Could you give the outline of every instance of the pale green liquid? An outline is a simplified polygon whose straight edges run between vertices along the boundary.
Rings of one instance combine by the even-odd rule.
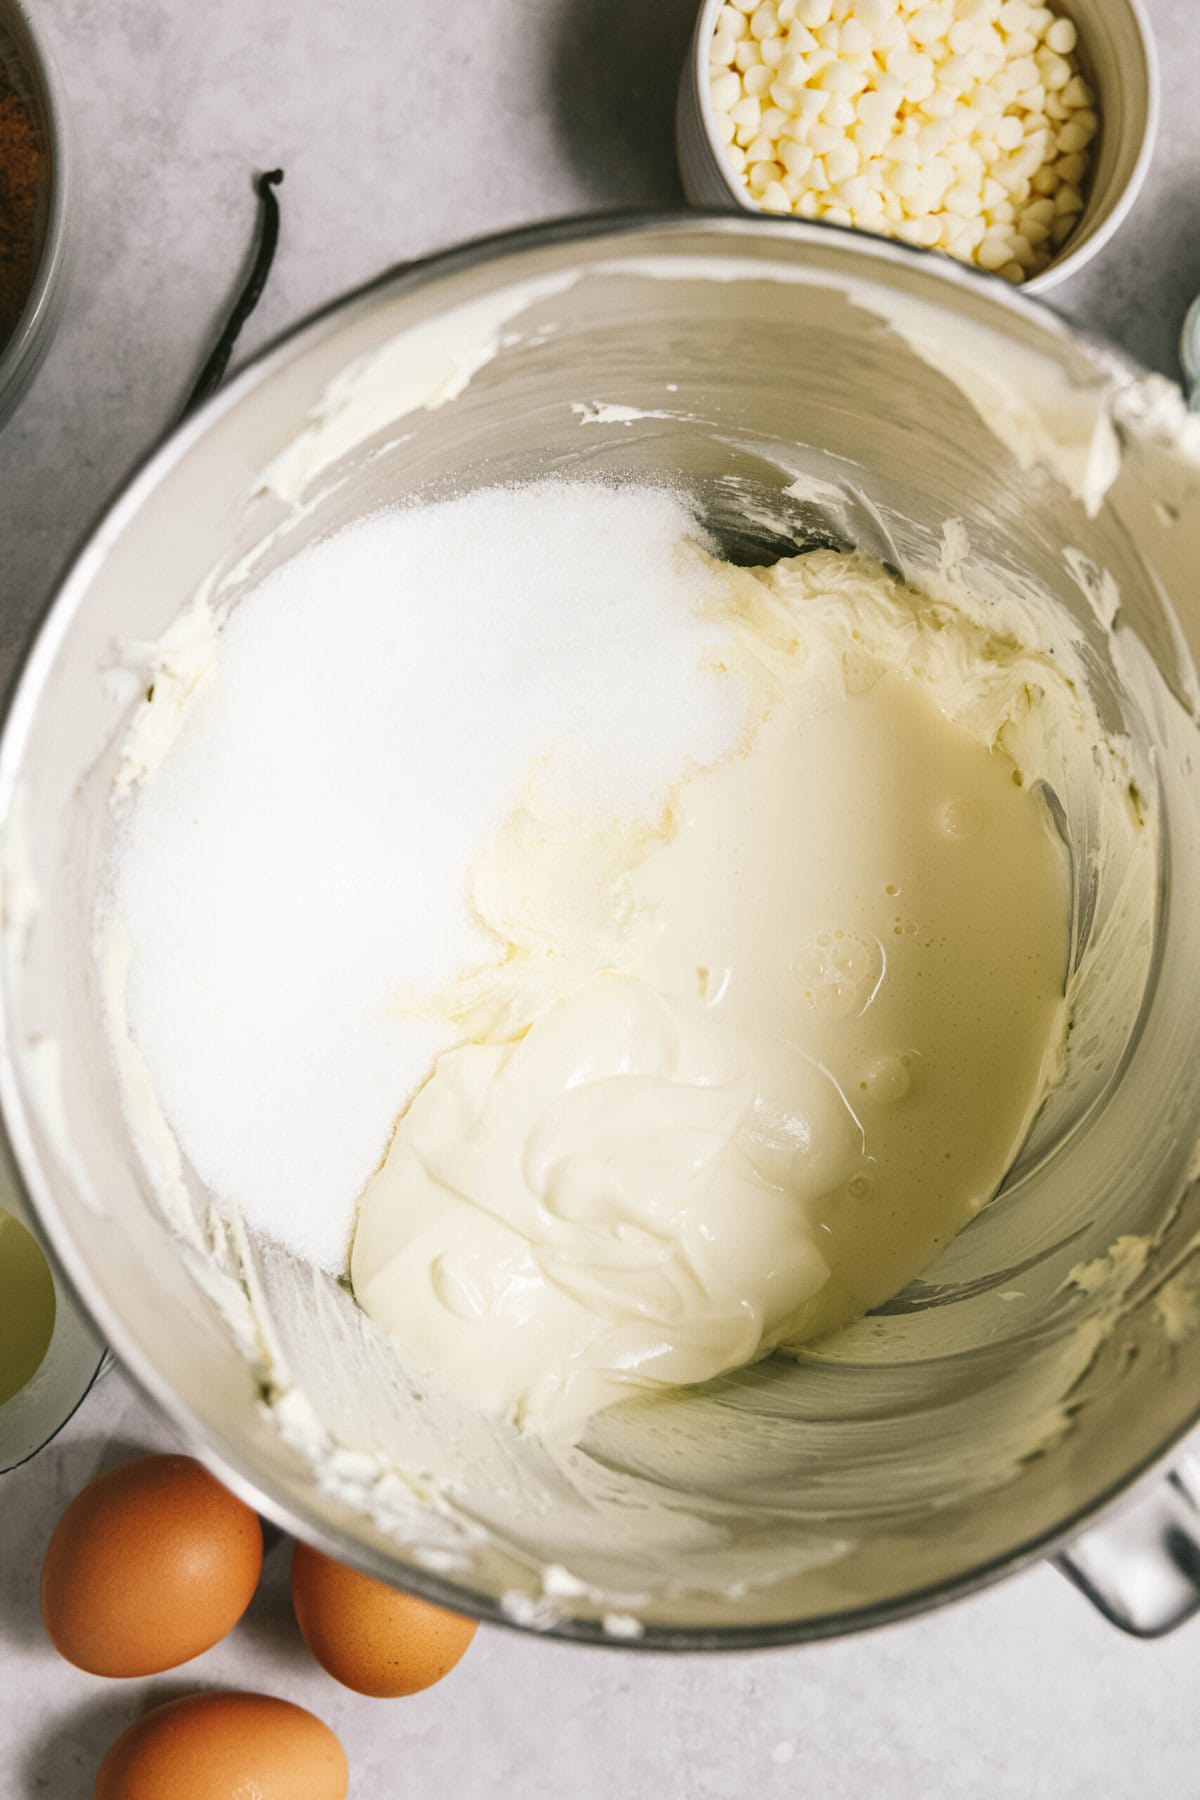
[[[13,1216],[0,1210],[0,1405],[8,1401],[28,1383],[41,1365],[53,1334],[57,1299],[51,1273],[41,1249],[27,1229]]]

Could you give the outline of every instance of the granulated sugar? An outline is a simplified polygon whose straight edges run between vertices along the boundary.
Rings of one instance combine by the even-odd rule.
[[[677,547],[698,528],[682,500],[658,489],[548,482],[378,515],[305,551],[242,601],[218,639],[217,667],[159,772],[136,797],[114,865],[112,914],[132,943],[127,1012],[168,1120],[201,1180],[261,1230],[328,1268],[343,1267],[359,1191],[384,1154],[396,1117],[450,1035],[439,1023],[402,1016],[406,991],[430,992],[497,948],[469,913],[469,868],[511,809],[536,758],[549,758],[549,776],[596,806],[650,809],[687,765],[731,749],[742,724],[736,695],[703,667],[715,632],[698,617],[709,577]]]

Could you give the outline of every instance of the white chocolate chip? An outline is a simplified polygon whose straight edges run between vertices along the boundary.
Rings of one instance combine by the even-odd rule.
[[[738,101],[740,94],[740,83],[737,76],[730,70],[712,80],[710,91],[714,108],[718,114],[729,114],[730,110]]]
[[[1090,141],[1092,134],[1079,120],[1069,120],[1058,132],[1056,141],[1059,151],[1068,156],[1084,150]]]
[[[784,140],[780,150],[780,157],[787,174],[799,181],[805,176],[813,160],[814,150],[810,145],[792,140]],[[1051,202],[1051,217],[1054,209]]]
[[[1060,56],[1068,57],[1075,48],[1077,41],[1077,32],[1074,23],[1066,18],[1060,18],[1053,21],[1045,32],[1045,40],[1050,49]]]

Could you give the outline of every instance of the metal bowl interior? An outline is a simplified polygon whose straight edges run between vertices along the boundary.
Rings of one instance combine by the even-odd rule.
[[[1183,708],[1200,627],[1192,577],[1200,541],[1189,472],[1169,446],[1132,444],[1095,517],[1047,470],[1001,446],[972,402],[918,345],[963,343],[1087,412],[1129,368],[1040,309],[969,274],[889,244],[783,221],[687,216],[559,223],[457,250],[356,293],[283,338],[163,444],[115,502],[65,578],[18,680],[0,748],[6,910],[0,946],[0,1104],[24,1185],[65,1269],[120,1358],[216,1471],[280,1525],[370,1572],[466,1611],[596,1642],[618,1641],[635,1609],[648,1648],[719,1648],[827,1636],[900,1616],[967,1590],[1040,1553],[1145,1470],[1196,1420],[1200,1334],[1167,1341],[1154,1303],[1200,1224],[1192,1153],[1200,1111],[1200,1025],[1189,1002],[1200,963],[1200,827]],[[948,517],[965,519],[976,558],[1052,594],[1091,644],[1110,717],[1157,741],[1170,869],[1149,989],[989,1208],[904,1297],[803,1365],[766,1364],[668,1404],[610,1412],[566,1468],[529,1440],[484,1434],[470,1415],[435,1422],[421,1390],[341,1289],[262,1241],[223,1273],[207,1257],[209,1201],[185,1166],[172,1224],[131,1141],[104,1025],[91,928],[113,833],[112,780],[139,681],[114,674],[118,641],[156,639],[215,568],[266,570],[317,535],[395,500],[553,472],[676,481],[717,531],[753,553],[763,512],[797,545],[821,530],[906,566],[940,544]],[[299,510],[269,491],[261,473],[306,431],[330,382],[362,359],[411,351],[434,385],[402,418],[365,412],[331,468],[310,471]],[[1154,718],[1126,690],[1090,603],[1068,576],[1068,549],[1113,572],[1127,640],[1153,680]],[[1066,1276],[1128,1233],[1147,1244],[1114,1316]],[[275,1340],[247,1357],[228,1326],[249,1284]],[[643,419],[580,424],[579,402],[641,409]],[[442,1477],[460,1497],[454,1524],[424,1500]]]

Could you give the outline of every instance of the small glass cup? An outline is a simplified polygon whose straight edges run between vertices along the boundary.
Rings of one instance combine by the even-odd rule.
[[[29,1379],[0,1407],[0,1475],[20,1465],[48,1444],[75,1412],[111,1360],[105,1346],[56,1267],[47,1244],[20,1193],[4,1158],[0,1163],[0,1212],[9,1214],[28,1230],[46,1258],[55,1291],[54,1323],[49,1342],[39,1365]]]

